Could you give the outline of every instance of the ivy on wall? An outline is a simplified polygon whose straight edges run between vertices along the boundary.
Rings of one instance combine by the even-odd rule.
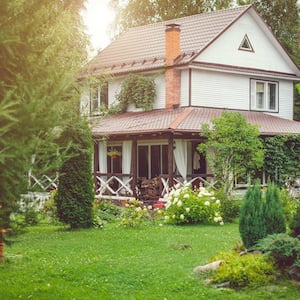
[[[118,93],[116,97],[119,102],[118,107],[118,111],[122,112],[126,111],[129,104],[135,104],[137,108],[141,108],[146,111],[153,109],[153,105],[156,95],[156,87],[154,77],[147,77],[142,75],[136,74],[129,74],[122,83],[120,92]]]
[[[300,176],[300,135],[285,135],[281,136],[268,137],[263,140],[265,152],[264,163],[264,168],[269,176],[271,180],[282,186],[284,185],[287,179],[293,180],[298,176]]]

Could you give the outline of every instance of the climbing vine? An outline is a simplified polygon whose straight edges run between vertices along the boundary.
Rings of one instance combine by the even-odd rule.
[[[135,104],[137,108],[141,108],[146,111],[152,109],[156,94],[155,84],[154,77],[147,77],[142,75],[134,74],[129,74],[122,83],[120,92],[118,93],[116,97],[119,102],[118,107],[120,112],[125,112],[129,104]]]
[[[300,175],[300,135],[286,135],[282,136],[277,136],[265,138],[263,141],[265,150],[264,167],[270,177],[271,180],[282,186],[283,186],[287,179],[293,180]]]

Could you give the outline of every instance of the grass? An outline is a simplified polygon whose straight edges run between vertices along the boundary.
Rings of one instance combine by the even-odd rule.
[[[5,246],[6,262],[0,266],[0,299],[4,300],[21,299],[112,299],[120,300],[125,299],[159,299],[163,300],[206,299],[222,300],[227,299],[300,299],[300,290],[298,284],[286,281],[270,286],[253,290],[247,289],[238,291],[219,289],[203,284],[203,278],[196,278],[193,273],[193,268],[198,265],[207,263],[210,258],[218,252],[230,249],[239,242],[239,237],[237,225],[229,224],[222,227],[214,226],[154,226],[131,229],[121,228],[111,224],[101,230],[96,229],[73,231],[68,231],[61,227],[48,225],[32,227],[25,233],[17,237],[11,246]]]

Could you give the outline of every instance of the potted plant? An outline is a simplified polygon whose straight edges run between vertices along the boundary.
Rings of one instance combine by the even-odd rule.
[[[111,150],[107,152],[107,155],[111,157],[113,159],[119,156],[121,156],[121,152],[115,149],[111,149]]]

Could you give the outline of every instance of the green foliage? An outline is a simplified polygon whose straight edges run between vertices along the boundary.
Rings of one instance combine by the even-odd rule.
[[[283,207],[281,202],[280,195],[278,187],[276,187],[274,183],[268,182],[268,187],[266,191],[265,197],[264,208],[264,213],[266,230],[266,234],[285,233],[286,231],[286,223],[285,221]]]
[[[295,266],[300,266],[300,241],[296,238],[291,237],[283,233],[275,234],[269,235],[263,239],[259,240],[253,249],[262,251],[273,258],[278,267],[283,270],[287,267],[294,265]]]
[[[0,54],[1,67],[0,78],[0,202],[0,228],[10,228],[10,214],[18,209],[16,203],[19,199],[19,195],[26,192],[28,181],[26,174],[30,168],[35,176],[56,170],[63,155],[64,149],[57,144],[59,134],[70,120],[77,109],[79,95],[77,87],[76,76],[86,60],[87,54],[87,37],[82,28],[80,10],[83,6],[83,0],[71,1],[72,0],[42,2],[38,0],[14,1],[2,0],[0,6],[1,41]],[[35,165],[31,164],[32,155],[36,156]]]
[[[241,201],[227,195],[221,190],[220,190],[216,192],[216,198],[220,200],[221,203],[220,208],[220,212],[222,216],[224,222],[227,223],[233,222],[239,215],[240,211]]]
[[[212,120],[212,127],[206,124],[202,126],[200,135],[208,139],[205,143],[200,143],[197,149],[201,152],[206,154],[206,157],[211,169],[215,175],[216,180],[221,186],[225,193],[230,193],[233,187],[234,179],[239,177],[262,166],[263,160],[263,150],[261,141],[259,138],[259,131],[257,127],[247,123],[246,118],[239,113],[232,113],[224,111],[221,117]],[[213,149],[213,152],[208,150]]]
[[[277,136],[269,137],[263,140],[265,152],[264,169],[267,170],[270,179],[280,186],[284,186],[285,182],[288,180],[294,180],[299,174],[300,152],[300,135],[287,135],[281,136]]]
[[[231,0],[182,0],[178,1],[168,0],[132,0],[125,4],[124,1],[118,0],[110,0],[110,4],[115,10],[117,15],[114,23],[115,31],[119,33],[129,28],[142,25],[188,16],[196,14],[231,7],[235,2]]]
[[[92,169],[91,161],[92,157],[92,142],[90,132],[87,124],[82,124],[77,127],[69,128],[63,133],[63,138],[67,141],[74,141],[74,145],[69,149],[69,153],[72,157],[66,160],[60,169],[59,184],[57,193],[55,199],[57,206],[57,213],[60,221],[70,225],[73,230],[73,228],[90,227],[92,224],[92,204],[94,199],[93,182],[91,171]]]
[[[272,261],[268,258],[260,254],[252,254],[240,256],[239,254],[235,253],[227,253],[219,255],[219,259],[223,259],[224,263],[218,268],[212,278],[213,282],[218,283],[229,282],[229,286],[233,288],[253,287],[257,287],[267,285],[276,280],[275,274],[275,270]]]
[[[119,102],[118,106],[120,111],[122,112],[126,111],[128,104],[135,104],[137,108],[142,108],[146,111],[152,109],[153,103],[155,99],[156,94],[154,78],[152,77],[148,77],[137,74],[129,74],[122,83],[120,91],[116,97]]]
[[[122,213],[119,222],[120,225],[126,227],[138,227],[143,224],[149,223],[153,225],[156,221],[161,215],[161,211],[158,209],[153,209],[151,205],[148,206],[144,205],[142,201],[136,200],[130,200],[125,206],[125,208]]]
[[[256,183],[253,187],[249,187],[244,198],[241,208],[239,222],[239,229],[241,236],[243,242],[246,248],[252,247],[257,241],[266,236],[266,230],[264,214],[264,209],[261,190],[260,189],[260,185]]]
[[[173,224],[213,224],[217,223],[223,226],[223,219],[220,213],[220,200],[216,199],[213,191],[210,191],[202,187],[198,189],[193,190],[190,184],[183,187],[178,186],[172,189],[168,196],[164,197],[167,202],[165,206],[165,222]]]
[[[291,230],[291,234],[293,237],[297,237],[300,236],[300,205],[299,202],[295,213],[291,221],[289,226]]]
[[[287,189],[284,188],[279,191],[279,197],[281,201],[283,207],[285,219],[287,224],[290,224],[295,216],[298,204],[298,200],[292,197],[289,193]]]
[[[110,222],[114,222],[121,216],[122,210],[120,207],[114,204],[109,201],[101,200],[96,200],[94,201],[93,210],[93,223],[94,227],[100,227],[102,228],[105,224]]]

